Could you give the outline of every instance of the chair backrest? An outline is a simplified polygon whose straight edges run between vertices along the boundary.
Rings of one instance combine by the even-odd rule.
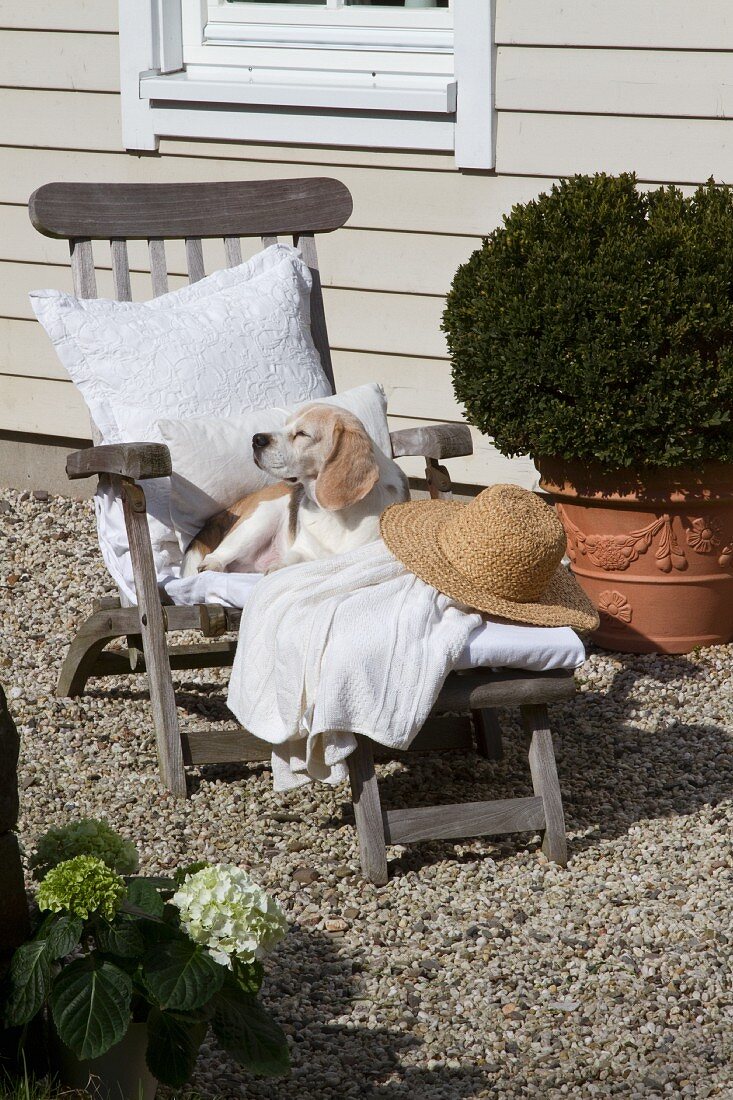
[[[51,183],[38,188],[29,199],[30,220],[43,235],[69,240],[74,288],[79,297],[97,297],[92,240],[109,240],[115,297],[122,302],[132,300],[127,241],[148,240],[153,297],[168,292],[165,240],[184,239],[189,282],[194,283],[205,276],[202,239],[223,238],[227,265],[231,267],[242,262],[240,237],[260,237],[264,247],[277,242],[279,236],[290,236],[312,272],[313,284],[311,295],[311,330],[328,381],[334,387],[333,374],[314,234],[334,231],[347,221],[353,209],[351,194],[343,183],[326,177],[285,180],[172,184]]]

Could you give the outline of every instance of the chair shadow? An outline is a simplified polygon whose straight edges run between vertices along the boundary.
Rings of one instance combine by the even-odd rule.
[[[394,1008],[393,1016],[408,1009],[406,989],[403,1003],[372,1004],[363,975],[368,969],[368,958],[364,949],[339,948],[337,940],[295,923],[269,960],[262,999],[288,1035],[292,1066],[290,1078],[258,1080],[217,1050],[216,1093],[206,1092],[206,1058],[201,1060],[191,1087],[200,1094],[231,1098],[245,1096],[254,1100],[289,1100],[301,1094],[323,1098],[354,1096],[384,1100],[400,1097],[473,1097],[487,1088],[487,1072],[469,1064],[458,1069],[414,1064],[423,1040],[410,1031],[411,1020],[401,1018],[392,1024],[362,1020],[368,1005],[377,1013]],[[403,1055],[409,1053],[412,1064],[403,1064]],[[338,1016],[350,1022],[332,1023]]]
[[[665,657],[663,662],[628,657],[607,691],[582,691],[566,703],[549,708],[568,832],[582,834],[571,839],[571,854],[626,834],[637,821],[690,814],[729,798],[733,787],[733,738],[724,723],[706,718],[696,724],[675,719],[672,701],[660,704],[655,725],[647,731],[634,724],[645,704],[638,694],[639,680],[654,678],[655,685],[671,689],[681,680],[700,680],[701,704],[714,701],[703,669],[684,658]],[[453,756],[415,757],[406,763],[379,768],[381,800],[384,808],[427,805],[439,794],[441,803],[519,797],[532,793],[527,757],[528,743],[515,711],[505,710],[499,715],[504,734],[504,759],[494,763],[472,754],[459,761]],[[413,846],[391,863],[392,870],[403,871],[457,856],[454,842],[431,842]],[[487,853],[497,860],[540,845],[535,834],[515,834],[493,839]],[[475,852],[461,858],[476,859]]]

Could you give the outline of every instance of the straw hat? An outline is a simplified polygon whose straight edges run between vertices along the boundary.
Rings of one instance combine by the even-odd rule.
[[[381,535],[388,548],[410,571],[446,595],[470,607],[497,617],[542,626],[570,626],[581,631],[592,631],[600,625],[597,612],[570,572],[561,563],[566,547],[566,536],[556,513],[535,494],[514,485],[497,484],[483,491],[467,505],[451,501],[427,500],[392,505],[381,515]]]

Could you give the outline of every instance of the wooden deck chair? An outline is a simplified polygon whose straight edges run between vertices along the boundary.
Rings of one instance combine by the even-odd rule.
[[[202,239],[223,238],[229,267],[241,262],[240,237],[260,237],[265,246],[286,235],[298,246],[314,277],[311,301],[313,338],[332,386],[333,377],[314,236],[341,228],[353,211],[348,188],[332,178],[184,184],[48,184],[38,189],[28,202],[32,225],[44,235],[69,240],[74,287],[80,298],[97,295],[92,240],[110,241],[114,290],[119,301],[132,299],[127,241],[140,239],[148,243],[153,296],[168,291],[165,240],[184,240],[190,282],[204,277]],[[224,731],[179,729],[171,670],[228,665],[233,661],[234,644],[220,637],[238,628],[242,611],[217,605],[165,606],[156,582],[142,481],[171,474],[171,456],[164,445],[145,442],[91,447],[68,456],[67,471],[69,478],[104,477],[122,499],[137,596],[137,606],[124,606],[118,597],[101,600],[73,638],[56,689],[61,697],[81,694],[89,677],[147,672],[162,781],[180,798],[186,795],[185,765],[270,759],[271,747],[237,726]],[[563,865],[567,857],[562,803],[547,715],[547,704],[572,697],[575,689],[573,674],[478,670],[449,676],[434,712],[471,713],[479,752],[492,759],[501,757],[501,731],[495,715],[496,707],[519,706],[529,738],[529,760],[534,796],[505,800],[382,811],[371,742],[363,736],[348,762],[363,873],[376,884],[387,881],[386,845],[434,838],[453,839],[522,831],[541,831],[547,857]],[[392,432],[393,456],[424,456],[428,489],[432,497],[450,498],[450,478],[441,460],[472,453],[471,435],[465,426],[438,425]],[[412,744],[417,751],[473,746],[464,724],[454,736],[427,725]],[[206,640],[194,645],[167,645],[167,635],[184,630],[198,630]],[[110,640],[127,636],[129,650],[105,651]]]

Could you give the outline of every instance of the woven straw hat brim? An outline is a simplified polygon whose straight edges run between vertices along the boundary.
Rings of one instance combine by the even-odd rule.
[[[581,632],[589,632],[598,628],[599,618],[593,605],[570,572],[561,564],[538,601],[523,603],[505,599],[492,592],[490,578],[485,585],[478,585],[461,574],[444,554],[438,542],[438,534],[443,525],[467,505],[434,499],[392,505],[382,513],[380,523],[381,535],[388,548],[411,572],[452,599],[490,615],[522,623],[541,626],[569,626]]]

